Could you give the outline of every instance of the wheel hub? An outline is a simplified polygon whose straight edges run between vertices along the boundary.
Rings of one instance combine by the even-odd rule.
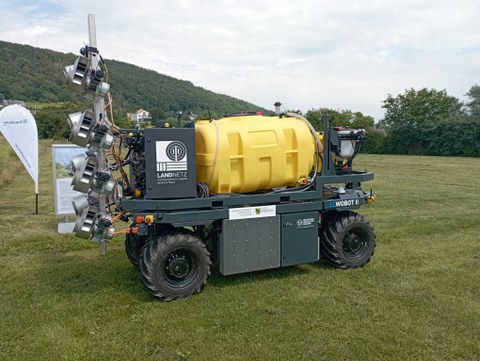
[[[363,243],[361,238],[357,235],[353,233],[350,233],[346,235],[344,243],[344,250],[348,252],[355,252],[361,249]]]
[[[174,256],[169,262],[167,267],[168,271],[169,274],[173,277],[179,279],[183,278],[188,274],[190,270],[190,266],[188,262],[185,258],[184,256]]]

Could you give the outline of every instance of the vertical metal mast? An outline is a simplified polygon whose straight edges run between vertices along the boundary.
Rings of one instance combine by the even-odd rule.
[[[95,16],[94,14],[88,14],[89,47],[91,47],[90,56],[91,65],[92,69],[97,69],[99,60],[99,55],[97,47]],[[93,100],[94,117],[97,124],[101,124],[106,116],[105,109],[105,102],[103,96],[94,95]],[[104,169],[106,166],[105,157],[105,153],[102,147],[99,147],[97,152],[98,166],[99,169]],[[97,219],[106,214],[106,196],[99,196],[99,212]],[[102,238],[99,243],[100,251],[100,255],[106,255],[107,249],[105,240]]]
[[[95,15],[93,14],[88,14],[88,21],[89,41],[89,46],[94,47],[92,48],[97,48],[96,31],[95,19]]]

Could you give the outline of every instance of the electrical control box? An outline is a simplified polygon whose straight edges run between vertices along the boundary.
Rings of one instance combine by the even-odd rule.
[[[145,148],[145,199],[159,199],[192,198],[196,197],[196,158],[195,129],[191,128],[148,128],[144,130]]]

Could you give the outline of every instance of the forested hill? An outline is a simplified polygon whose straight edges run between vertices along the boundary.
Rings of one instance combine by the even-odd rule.
[[[111,88],[117,113],[122,115],[140,108],[150,111],[154,117],[161,117],[170,112],[183,111],[204,112],[208,107],[217,114],[242,111],[265,110],[253,104],[225,95],[216,93],[194,85],[188,81],[181,80],[133,65],[118,61],[105,59],[108,69],[108,82]],[[75,102],[75,98],[66,88],[63,76],[64,67],[73,63],[77,56],[71,53],[66,54],[46,49],[0,41],[0,102],[2,98],[46,103],[51,102]]]

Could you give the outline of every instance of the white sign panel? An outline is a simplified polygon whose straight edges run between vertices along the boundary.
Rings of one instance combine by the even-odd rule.
[[[243,219],[254,218],[271,217],[276,216],[276,205],[267,205],[269,206],[249,207],[235,208],[229,209],[229,220]]]
[[[75,156],[79,154],[83,154],[89,150],[75,145],[65,144],[57,144],[52,146],[53,173],[54,179],[55,203],[55,215],[71,215],[75,214],[72,204],[73,198],[83,193],[81,193],[73,190],[71,184],[73,177],[73,171],[71,168],[70,160]]]

